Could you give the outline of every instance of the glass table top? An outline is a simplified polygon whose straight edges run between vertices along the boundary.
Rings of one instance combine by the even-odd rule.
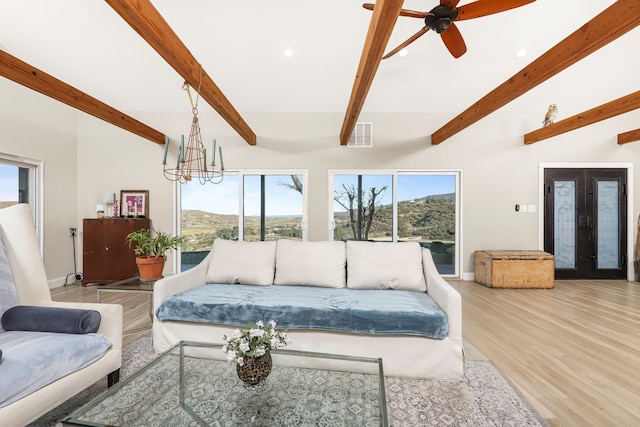
[[[273,368],[267,379],[260,386],[247,388],[237,375],[235,363],[226,361],[221,344],[180,342],[162,354],[135,373],[112,387],[64,420],[62,425],[99,426],[249,426],[387,426],[386,403],[382,359],[343,356],[287,350],[272,350]]]

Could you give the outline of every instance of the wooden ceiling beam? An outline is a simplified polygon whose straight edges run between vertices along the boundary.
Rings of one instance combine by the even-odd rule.
[[[149,0],[105,0],[150,46],[156,50],[165,61],[180,74],[185,81],[194,89],[200,88],[200,96],[218,112],[249,145],[256,145],[256,135],[206,72]]]
[[[564,133],[625,113],[640,108],[640,91],[638,91],[602,105],[539,129],[524,135],[524,144],[528,145]]]
[[[636,0],[619,0],[531,63],[431,135],[432,144],[437,145],[503,106],[592,53],[636,27],[640,24],[640,2]]]
[[[0,75],[15,82],[70,106],[158,144],[165,144],[165,135],[77,89],[38,69],[0,49]]]
[[[347,145],[363,106],[393,29],[403,4],[403,0],[377,0],[374,8],[353,87],[340,135],[340,145]]]
[[[617,143],[620,145],[632,142],[639,141],[640,141],[640,129],[636,129],[636,130],[631,131],[619,134],[618,133],[617,139]]]

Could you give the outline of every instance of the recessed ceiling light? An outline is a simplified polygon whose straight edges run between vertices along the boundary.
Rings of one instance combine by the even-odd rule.
[[[293,52],[292,49],[288,48],[284,50],[284,56],[287,58],[291,58],[293,56]]]
[[[521,48],[515,53],[514,58],[519,59],[524,57],[527,53],[528,52],[526,48]]]
[[[407,56],[408,52],[407,48],[403,48],[399,53],[400,58],[401,57],[403,57]]]

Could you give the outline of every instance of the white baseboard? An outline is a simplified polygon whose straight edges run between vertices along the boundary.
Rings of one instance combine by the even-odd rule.
[[[468,273],[463,273],[461,278],[462,278],[463,281],[474,281],[475,277],[475,274],[472,272],[466,272]]]

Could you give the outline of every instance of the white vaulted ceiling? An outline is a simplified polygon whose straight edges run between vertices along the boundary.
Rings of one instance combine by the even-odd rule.
[[[345,113],[372,14],[357,0],[184,0],[151,0],[154,5],[240,114],[262,112]],[[136,117],[136,112],[184,112],[189,103],[181,88],[183,80],[106,2],[79,0],[8,0],[0,3],[0,47],[5,51],[127,114]],[[456,23],[467,44],[467,53],[457,60],[451,56],[436,33],[430,32],[412,44],[406,57],[395,56],[381,62],[361,113],[445,113],[454,117],[615,2],[611,0],[538,0],[533,3],[507,12]],[[544,113],[549,103],[556,103],[565,116],[592,108],[640,89],[638,74],[640,67],[640,29],[636,28],[503,107],[507,111]],[[419,19],[399,17],[386,51],[390,50],[420,29],[424,23]],[[405,0],[403,8],[428,11],[438,4],[437,0]],[[529,50],[522,60],[513,57],[521,47]],[[287,47],[293,51],[293,57],[286,58],[283,53]]]

